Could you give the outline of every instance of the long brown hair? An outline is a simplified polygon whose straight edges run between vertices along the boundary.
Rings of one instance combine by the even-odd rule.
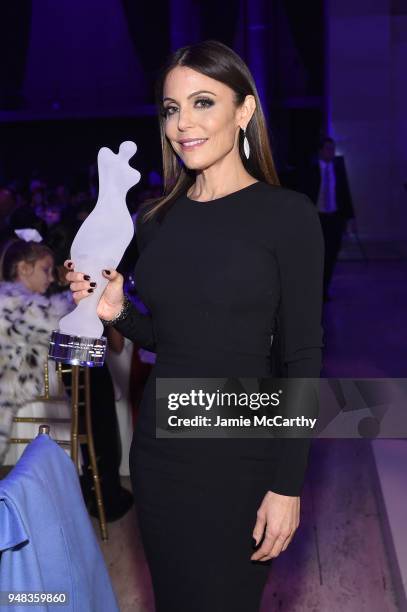
[[[158,113],[161,140],[163,165],[164,195],[157,199],[145,202],[142,206],[155,202],[149,211],[142,216],[147,220],[160,211],[160,217],[180,195],[185,194],[195,181],[195,171],[187,168],[179,160],[165,134],[165,118],[163,114],[162,102],[165,79],[169,72],[177,66],[186,66],[227,85],[234,91],[234,102],[237,108],[243,103],[246,95],[253,95],[257,104],[246,130],[246,135],[250,144],[250,156],[247,161],[243,151],[243,130],[239,136],[239,151],[242,162],[246,170],[257,179],[273,185],[280,185],[274,163],[265,120],[255,82],[245,62],[231,48],[216,40],[207,40],[180,48],[171,55],[160,71],[155,87],[155,100]]]

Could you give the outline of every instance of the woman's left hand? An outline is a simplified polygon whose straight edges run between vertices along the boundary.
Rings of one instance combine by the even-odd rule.
[[[287,496],[268,491],[265,496],[257,512],[257,520],[253,532],[253,536],[256,541],[256,547],[264,535],[264,539],[262,544],[258,550],[253,553],[250,560],[256,560],[265,561],[278,556],[281,552],[285,550],[292,539],[299,524],[300,510],[300,497],[295,497]]]

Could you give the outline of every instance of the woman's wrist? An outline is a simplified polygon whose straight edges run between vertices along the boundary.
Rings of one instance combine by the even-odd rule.
[[[104,319],[101,317],[99,317],[104,326],[114,326],[117,322],[121,321],[127,317],[129,310],[131,306],[131,302],[126,294],[124,294],[123,302],[121,307],[119,311],[116,316],[109,320]]]

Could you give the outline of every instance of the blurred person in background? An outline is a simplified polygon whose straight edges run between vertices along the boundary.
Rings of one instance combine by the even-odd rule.
[[[69,190],[67,186],[63,184],[58,184],[55,188],[52,197],[53,204],[57,206],[62,211],[70,207],[71,202],[71,198]]]
[[[5,240],[9,233],[9,216],[15,207],[15,198],[13,193],[10,189],[4,188],[0,188],[0,244]]]
[[[48,232],[47,224],[45,222],[29,205],[26,205],[15,208],[9,216],[8,221],[8,237],[15,237],[15,230],[30,228],[36,229],[44,241],[47,242]]]
[[[30,206],[39,217],[41,212],[47,205],[47,186],[45,182],[39,179],[33,179],[30,183]]]
[[[332,298],[329,293],[329,289],[338,255],[341,247],[343,236],[348,225],[351,232],[356,232],[355,214],[345,165],[344,156],[336,156],[336,147],[334,139],[325,135],[321,140],[319,146],[318,156],[312,160],[309,166],[301,169],[298,189],[308,195],[317,207],[324,237],[325,247],[324,279],[323,296],[324,301],[328,301]]]

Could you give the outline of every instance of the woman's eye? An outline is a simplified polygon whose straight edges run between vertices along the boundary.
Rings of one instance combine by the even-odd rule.
[[[177,107],[172,106],[168,106],[168,107],[163,108],[162,113],[161,113],[164,118],[166,118],[172,114],[174,113],[168,112]]]
[[[214,104],[213,100],[212,100],[208,98],[201,98],[197,100],[196,103],[200,102],[204,103],[204,106],[200,108],[210,107]]]
[[[202,103],[202,105],[201,106],[197,106],[197,108],[208,108],[214,104],[213,100],[212,100],[208,98],[200,98],[195,101],[195,105],[199,104],[197,103]],[[174,114],[177,109],[177,107],[173,106],[168,106],[163,109],[161,114],[165,118]]]

